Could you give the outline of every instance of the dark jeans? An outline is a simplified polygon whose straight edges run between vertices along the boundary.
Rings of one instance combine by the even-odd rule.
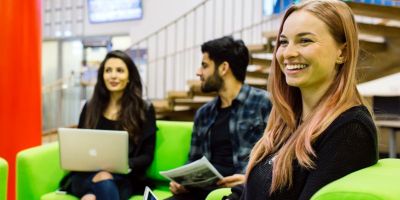
[[[120,199],[119,194],[119,192],[116,183],[115,184],[114,180],[108,179],[110,180],[106,180],[94,183],[92,186],[92,190],[94,195],[96,196],[96,200],[116,200]]]
[[[93,178],[97,172],[73,172],[70,177],[71,179],[71,187],[69,192],[75,196],[80,198],[86,194],[94,194],[98,200],[106,200],[110,199],[115,200],[121,199],[126,200],[133,194],[132,185],[126,175],[113,174],[113,179],[102,181],[95,183],[91,182]]]

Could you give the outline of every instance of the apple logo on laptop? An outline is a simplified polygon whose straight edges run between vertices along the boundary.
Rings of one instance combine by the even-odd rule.
[[[95,157],[97,156],[97,150],[93,148],[94,149],[90,149],[89,151],[89,155]]]

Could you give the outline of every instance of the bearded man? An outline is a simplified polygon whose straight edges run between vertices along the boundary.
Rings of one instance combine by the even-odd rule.
[[[218,39],[212,40],[202,44],[201,49],[203,55],[201,66],[197,71],[197,76],[199,76],[201,81],[201,88],[203,92],[215,92],[218,94],[216,98],[201,107],[196,113],[194,123],[189,159],[189,163],[197,160],[205,156],[224,178],[220,180],[215,188],[187,188],[175,182],[170,182],[170,190],[175,195],[168,200],[204,200],[210,191],[219,187],[231,187],[243,183],[245,179],[245,172],[250,152],[254,145],[263,134],[272,105],[271,106],[267,91],[251,87],[244,83],[248,64],[249,64],[249,51],[242,40],[235,40],[231,37],[224,37]]]

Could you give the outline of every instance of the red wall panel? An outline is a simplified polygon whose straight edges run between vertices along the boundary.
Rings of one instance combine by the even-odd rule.
[[[8,196],[9,200],[15,199],[15,157],[18,152],[29,147],[40,145],[41,141],[41,75],[40,71],[41,37],[41,0],[0,0],[0,6],[1,10],[0,15],[0,156],[5,158],[9,163],[10,168],[9,173]]]

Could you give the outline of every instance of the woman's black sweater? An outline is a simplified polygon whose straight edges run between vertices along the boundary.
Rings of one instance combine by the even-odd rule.
[[[293,161],[293,183],[292,187],[284,189],[269,195],[269,189],[271,185],[272,177],[272,160],[271,156],[266,156],[261,162],[257,163],[250,173],[247,182],[245,186],[239,186],[232,189],[233,194],[228,199],[236,199],[240,196],[241,200],[308,200],[321,188],[329,183],[357,170],[370,166],[376,163],[378,159],[376,127],[367,109],[363,106],[356,106],[341,114],[320,136],[313,145],[314,150],[316,154],[314,169],[308,169],[301,167],[297,161]]]

